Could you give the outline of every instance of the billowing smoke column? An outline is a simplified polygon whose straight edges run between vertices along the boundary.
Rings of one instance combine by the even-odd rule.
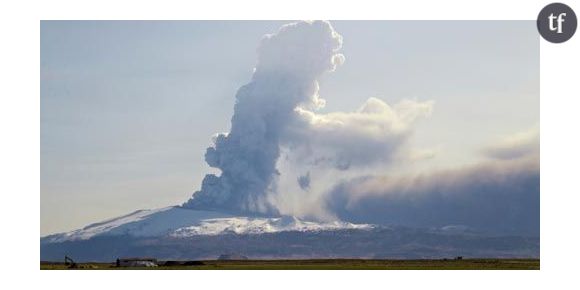
[[[318,77],[325,72],[334,70],[343,60],[343,56],[337,53],[342,44],[342,37],[336,33],[328,22],[316,21],[314,22],[301,22],[283,26],[276,34],[264,36],[258,49],[258,61],[251,82],[241,87],[237,92],[234,113],[231,122],[231,131],[227,134],[219,134],[215,136],[213,146],[206,149],[205,160],[210,166],[221,170],[221,175],[207,174],[203,180],[201,190],[195,192],[192,198],[183,205],[188,208],[271,214],[277,214],[277,209],[266,200],[268,193],[275,192],[277,174],[276,163],[280,155],[280,142],[285,128],[296,116],[295,108],[299,107],[315,109],[324,105],[324,101],[318,97]]]

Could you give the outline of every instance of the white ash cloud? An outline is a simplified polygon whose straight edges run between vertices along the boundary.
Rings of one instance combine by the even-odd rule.
[[[307,211],[310,216],[321,212],[318,195],[328,190],[327,181],[314,183],[310,170],[329,168],[346,171],[353,167],[361,167],[390,162],[399,155],[411,132],[411,125],[418,119],[430,114],[433,103],[404,100],[392,106],[376,98],[371,98],[355,112],[315,113],[326,104],[319,94],[318,78],[324,73],[333,71],[344,62],[344,56],[337,52],[342,47],[342,38],[327,21],[300,22],[283,26],[277,33],[265,36],[259,45],[257,63],[251,82],[238,89],[230,133],[219,134],[214,137],[214,145],[207,149],[205,158],[208,165],[221,170],[221,175],[207,174],[202,183],[202,188],[183,206],[191,208],[272,214],[280,214],[280,195],[300,195],[302,191],[313,196],[299,200],[300,207],[308,207],[304,203],[313,203],[312,210]],[[279,170],[281,151],[284,147],[299,172],[309,172],[302,176]],[[302,210],[284,208],[281,213],[302,215]],[[281,180],[285,184],[281,192],[278,186]],[[317,172],[316,176],[324,179],[324,173]],[[286,186],[286,180],[292,180],[292,186]]]
[[[420,102],[413,100],[403,100],[391,106],[382,100],[375,98],[369,98],[356,112],[334,112],[326,114],[321,114],[301,108],[296,109],[297,117],[292,125],[288,128],[287,143],[292,149],[295,156],[303,162],[317,166],[326,165],[341,170],[345,170],[359,166],[367,166],[379,163],[391,163],[393,159],[401,157],[402,149],[406,149],[406,144],[412,131],[412,126],[418,119],[431,115],[434,101]]]
[[[359,109],[352,112],[335,112],[322,114],[299,107],[296,110],[296,117],[286,131],[284,138],[282,156],[277,165],[280,175],[279,184],[284,190],[270,195],[270,200],[282,214],[294,215],[326,221],[337,218],[335,214],[326,207],[325,197],[337,182],[367,175],[377,171],[383,171],[403,163],[414,162],[426,158],[425,154],[418,154],[410,143],[414,122],[430,115],[434,105],[432,101],[422,102],[411,100],[403,100],[391,106],[378,98],[369,98]],[[308,171],[308,186],[306,191],[304,176],[296,175]],[[429,157],[436,153],[431,151]],[[298,180],[297,185],[293,180]]]
[[[318,108],[325,104],[318,96],[318,78],[322,73],[334,70],[345,58],[336,52],[341,48],[342,38],[327,21],[298,22],[283,26],[277,33],[265,36],[258,47],[258,60],[251,82],[238,89],[230,133],[218,134],[214,139],[214,145],[208,148],[205,155],[206,161],[210,166],[221,170],[221,175],[207,174],[202,183],[202,187],[184,206],[189,208],[208,209],[216,209],[239,212],[251,212],[277,214],[277,209],[270,204],[266,198],[269,193],[276,192],[276,180],[279,174],[276,168],[276,163],[280,155],[281,135],[295,117],[295,110],[299,105],[308,108]]]

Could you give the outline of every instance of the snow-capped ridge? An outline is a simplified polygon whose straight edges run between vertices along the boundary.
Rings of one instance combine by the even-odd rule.
[[[271,217],[255,217],[235,216],[230,214],[211,211],[192,210],[176,206],[146,210],[138,210],[126,215],[91,224],[83,228],[69,232],[47,236],[41,239],[41,243],[52,243],[81,240],[86,240],[101,236],[123,236],[144,237],[167,236],[182,238],[198,235],[241,234],[253,234],[272,233],[288,231],[299,231],[304,232],[349,229],[369,229],[373,226],[366,224],[355,224],[338,221],[327,222],[305,221],[293,216]]]
[[[238,234],[259,234],[292,231],[308,232],[321,231],[351,229],[369,229],[373,226],[366,224],[355,224],[337,221],[324,223],[309,221],[304,221],[292,216],[285,216],[277,218],[259,218],[237,217],[228,218],[208,219],[203,221],[198,225],[181,228],[175,231],[171,236],[178,237],[186,237],[196,235],[216,235],[229,233]]]

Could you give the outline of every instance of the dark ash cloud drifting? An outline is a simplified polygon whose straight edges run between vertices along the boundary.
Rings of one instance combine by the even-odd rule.
[[[540,181],[539,158],[531,157],[520,160],[510,161],[490,161],[468,167],[435,172],[423,175],[399,177],[367,177],[340,183],[327,197],[328,208],[340,218],[348,221],[428,227],[443,227],[449,225],[462,225],[476,230],[506,234],[523,234],[538,235],[540,228]]]

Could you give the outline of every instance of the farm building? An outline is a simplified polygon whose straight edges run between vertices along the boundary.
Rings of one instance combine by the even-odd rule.
[[[158,266],[157,260],[153,258],[121,258],[116,260],[116,266],[119,267],[154,267]]]

